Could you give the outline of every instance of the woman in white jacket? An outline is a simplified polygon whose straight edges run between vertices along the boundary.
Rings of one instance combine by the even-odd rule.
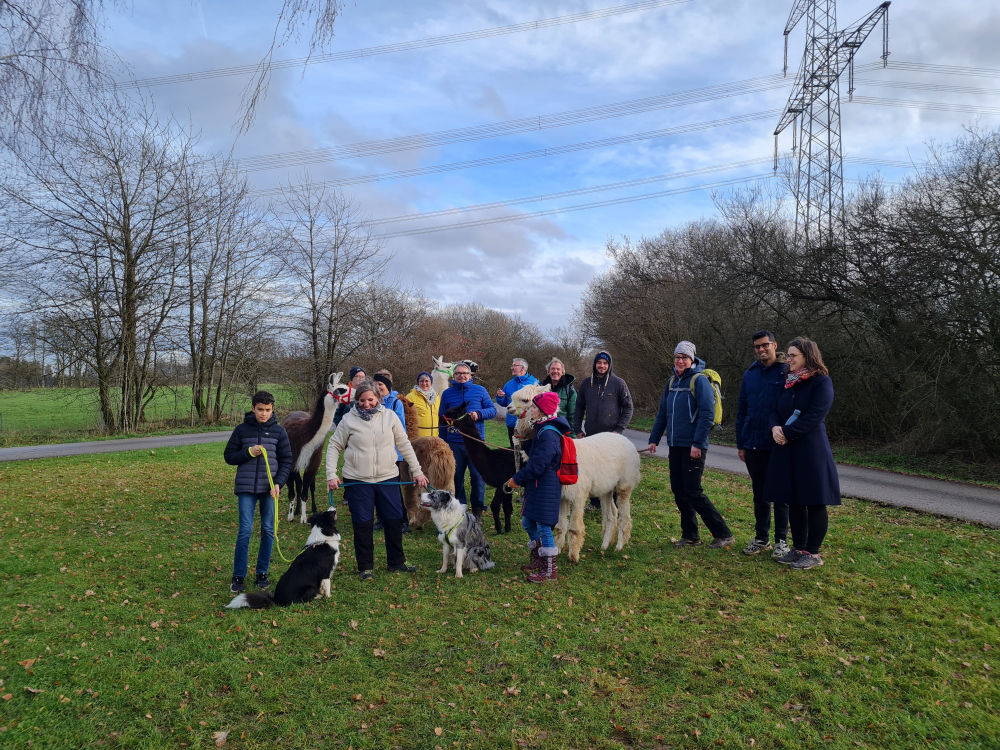
[[[340,453],[344,453],[345,498],[351,513],[354,532],[354,549],[361,580],[373,580],[374,549],[373,536],[374,512],[376,508],[383,523],[388,566],[389,571],[415,572],[417,568],[406,563],[402,542],[402,522],[404,515],[398,483],[397,448],[408,465],[414,482],[421,487],[426,487],[427,482],[408,439],[405,429],[394,412],[384,408],[374,381],[366,380],[356,388],[356,404],[342,419],[329,443],[326,458],[326,471],[329,489],[338,489],[341,484],[336,471]]]

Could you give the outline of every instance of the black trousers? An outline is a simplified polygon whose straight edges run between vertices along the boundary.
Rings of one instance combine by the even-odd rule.
[[[755,521],[755,539],[767,542],[770,536],[771,512],[771,504],[763,500],[763,493],[770,459],[772,451],[754,450],[745,450],[745,463],[752,482],[753,498]],[[774,504],[774,541],[786,540],[788,534],[789,514],[788,506],[783,504]]]
[[[826,505],[791,505],[789,509],[789,516],[793,541],[793,545],[796,550],[804,550],[812,554],[818,554],[828,530],[828,510]]]
[[[690,458],[691,447],[669,447],[670,481],[676,504],[681,516],[681,530],[683,539],[698,540],[699,536],[697,519],[700,515],[702,520],[714,538],[730,538],[732,534],[726,522],[702,489],[702,477],[705,465],[706,451],[702,450],[702,457],[698,459]]]
[[[374,512],[377,507],[379,517],[383,524],[387,562],[389,566],[401,565],[406,561],[402,543],[402,527],[403,511],[398,484],[375,483],[371,484],[353,484],[352,480],[345,478],[345,483],[352,486],[345,487],[345,498],[349,506],[354,534],[354,547],[358,571],[372,570],[374,566],[374,547],[373,536]],[[399,482],[398,476],[386,482]]]

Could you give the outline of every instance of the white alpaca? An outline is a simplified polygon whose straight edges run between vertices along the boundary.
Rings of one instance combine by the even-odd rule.
[[[630,539],[632,524],[630,501],[631,493],[639,483],[641,462],[638,452],[628,439],[616,433],[602,433],[581,439],[575,439],[579,472],[577,484],[562,486],[559,521],[555,528],[555,544],[561,550],[569,537],[569,561],[578,563],[585,536],[584,512],[591,496],[602,500],[602,551],[607,549],[617,532],[618,538],[616,550],[620,552]],[[512,395],[508,413],[519,416],[515,434],[526,435],[532,427],[526,413],[536,395],[551,390],[550,386],[530,385],[522,388]],[[615,492],[618,496],[617,507],[613,498]]]
[[[439,396],[450,386],[450,380],[457,363],[445,363],[443,356],[431,358],[434,365],[432,372],[432,386]]]

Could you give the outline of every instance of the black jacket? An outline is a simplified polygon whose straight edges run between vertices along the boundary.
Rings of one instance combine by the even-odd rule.
[[[591,376],[583,380],[579,387],[575,411],[573,417],[573,433],[585,432],[588,436],[604,432],[622,433],[627,426],[633,413],[633,405],[628,388],[624,381],[613,374],[613,365],[610,355],[606,352],[599,352],[595,357]],[[596,372],[596,360],[602,356],[608,359],[610,369],[602,376]]]
[[[249,447],[261,444],[267,452],[269,464],[275,486],[282,487],[286,484],[292,468],[292,452],[287,433],[273,414],[267,422],[262,424],[258,422],[253,412],[247,412],[244,422],[235,428],[225,448],[224,457],[228,464],[237,466],[234,494],[250,493],[258,494],[271,492],[263,456],[254,457],[249,454]]]

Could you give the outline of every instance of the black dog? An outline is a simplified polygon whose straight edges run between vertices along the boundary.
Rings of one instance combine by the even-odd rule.
[[[274,592],[259,592],[237,595],[226,607],[262,609],[274,606],[287,606],[293,603],[304,603],[323,596],[331,597],[331,578],[339,561],[339,543],[341,538],[336,527],[336,510],[332,508],[324,512],[315,514],[308,519],[312,529],[304,551],[299,554],[280,578]]]

